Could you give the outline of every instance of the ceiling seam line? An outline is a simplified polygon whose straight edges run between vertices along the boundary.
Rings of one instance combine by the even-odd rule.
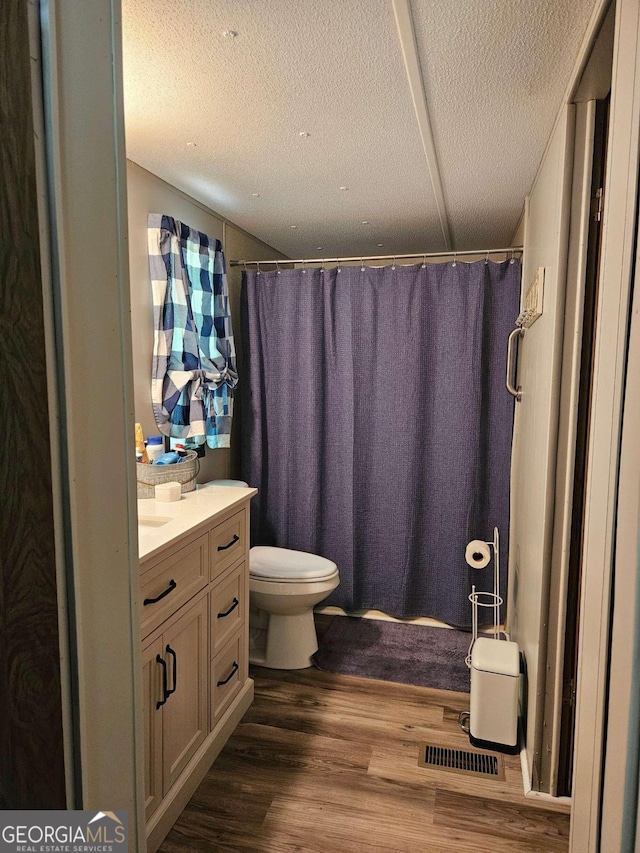
[[[397,30],[404,61],[408,84],[410,89],[419,131],[426,160],[446,250],[452,249],[451,233],[438,160],[420,63],[410,4],[410,0],[392,0]]]

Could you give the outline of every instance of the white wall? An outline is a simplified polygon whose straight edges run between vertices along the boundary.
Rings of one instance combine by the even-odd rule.
[[[520,342],[518,365],[518,382],[522,387],[522,399],[516,406],[512,463],[510,543],[509,625],[512,636],[524,653],[527,667],[526,738],[527,761],[532,775],[539,758],[539,743],[543,703],[546,627],[551,549],[560,373],[568,232],[568,198],[570,190],[574,111],[569,105],[557,124],[527,203],[523,268],[523,291],[530,284],[538,267],[545,268],[543,315],[526,331]]]
[[[131,315],[134,377],[135,419],[142,424],[144,435],[158,434],[151,403],[151,377],[153,334],[153,313],[148,265],[147,218],[149,213],[159,213],[171,216],[212,237],[222,241],[227,263],[235,344],[240,347],[239,301],[241,272],[238,268],[229,268],[228,263],[231,258],[284,258],[281,254],[229,223],[199,202],[129,160],[127,174],[130,279],[131,283]],[[199,482],[229,477],[231,473],[231,453],[236,457],[239,451],[239,428],[235,422],[232,434],[232,450],[206,448],[205,458],[201,460]],[[235,421],[239,421],[240,414],[237,396],[234,403]]]

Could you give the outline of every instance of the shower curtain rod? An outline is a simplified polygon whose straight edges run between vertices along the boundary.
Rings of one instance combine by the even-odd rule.
[[[474,255],[483,255],[487,256],[497,254],[520,254],[523,250],[523,246],[475,250],[434,252],[430,253],[392,254],[373,256],[363,256],[330,258],[281,259],[269,260],[230,260],[229,267],[268,264],[274,265],[285,264],[297,264],[355,262],[386,260],[421,259],[447,257],[460,257]]]

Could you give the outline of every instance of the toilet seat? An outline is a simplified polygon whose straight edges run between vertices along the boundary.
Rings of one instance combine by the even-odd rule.
[[[273,581],[281,583],[300,583],[326,580],[337,574],[337,564],[323,557],[290,549],[267,546],[255,546],[250,549],[250,576],[256,580]]]

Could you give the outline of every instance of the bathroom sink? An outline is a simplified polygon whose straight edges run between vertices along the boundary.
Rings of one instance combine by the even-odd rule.
[[[152,516],[138,516],[138,525],[142,527],[151,527],[153,528],[162,526],[172,520],[170,517]]]

